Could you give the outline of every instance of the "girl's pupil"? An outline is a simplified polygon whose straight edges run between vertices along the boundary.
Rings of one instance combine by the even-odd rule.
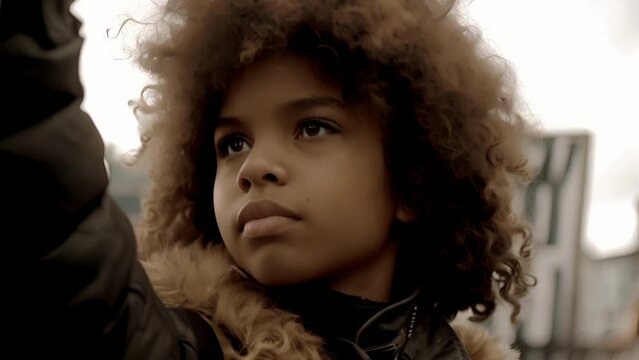
[[[306,127],[306,131],[308,135],[317,135],[319,132],[319,128],[318,124],[307,124]]]
[[[243,140],[241,139],[237,139],[232,140],[230,144],[230,147],[232,151],[240,151],[242,150]]]

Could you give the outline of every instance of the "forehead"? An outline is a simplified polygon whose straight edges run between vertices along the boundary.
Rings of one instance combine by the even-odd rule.
[[[295,98],[306,98],[317,97],[332,98],[342,100],[341,87],[329,79],[321,70],[317,63],[304,56],[287,53],[272,53],[238,71],[232,78],[221,109],[222,115],[228,114],[238,115],[245,111],[275,104],[287,102]]]

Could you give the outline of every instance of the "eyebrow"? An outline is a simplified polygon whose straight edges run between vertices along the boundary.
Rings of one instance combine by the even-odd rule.
[[[294,100],[284,105],[282,110],[287,112],[292,111],[301,111],[316,107],[325,106],[341,108],[346,108],[346,104],[342,100],[329,96],[312,96],[310,97],[302,98]]]
[[[331,96],[311,96],[293,100],[282,105],[276,110],[280,113],[288,114],[307,110],[318,107],[332,107],[342,109],[348,108],[345,102]],[[235,117],[219,117],[214,127],[215,128],[223,126],[242,126],[242,121]]]

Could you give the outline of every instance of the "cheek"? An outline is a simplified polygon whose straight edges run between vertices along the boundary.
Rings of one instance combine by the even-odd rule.
[[[342,151],[338,157],[333,158],[322,166],[317,168],[317,176],[313,177],[314,187],[314,193],[312,206],[322,211],[326,216],[341,218],[351,218],[366,214],[374,214],[385,217],[389,211],[387,208],[392,206],[391,194],[385,166],[381,150],[366,152],[358,151],[359,147],[348,151]]]
[[[363,144],[363,149],[367,146],[375,148],[368,148],[367,151],[358,151],[357,149],[346,155],[339,172],[341,180],[344,184],[343,189],[350,193],[365,199],[378,198],[389,191],[386,167],[383,158],[382,150],[377,148],[376,144]]]
[[[224,234],[224,231],[228,225],[229,220],[228,218],[231,213],[230,209],[232,200],[232,186],[234,181],[228,176],[225,176],[223,173],[216,176],[213,187],[213,202],[215,217],[221,232]]]

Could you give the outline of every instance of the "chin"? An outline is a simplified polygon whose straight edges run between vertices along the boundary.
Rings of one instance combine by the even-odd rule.
[[[287,268],[287,269],[263,271],[250,271],[251,275],[260,283],[268,287],[278,287],[289,286],[303,283],[311,280],[315,277],[309,276],[304,276],[305,274]]]
[[[269,287],[277,287],[290,286],[304,283],[321,278],[323,274],[321,271],[314,271],[307,264],[302,266],[296,266],[288,262],[272,261],[270,262],[261,262],[252,264],[248,264],[246,268],[253,278],[262,284]]]
[[[323,274],[322,267],[319,268],[311,266],[319,264],[313,264],[307,260],[301,260],[307,258],[289,248],[284,248],[279,246],[263,247],[262,249],[237,260],[244,260],[239,262],[248,273],[259,282],[264,285],[270,287],[277,287],[294,285],[303,283],[320,278]]]

